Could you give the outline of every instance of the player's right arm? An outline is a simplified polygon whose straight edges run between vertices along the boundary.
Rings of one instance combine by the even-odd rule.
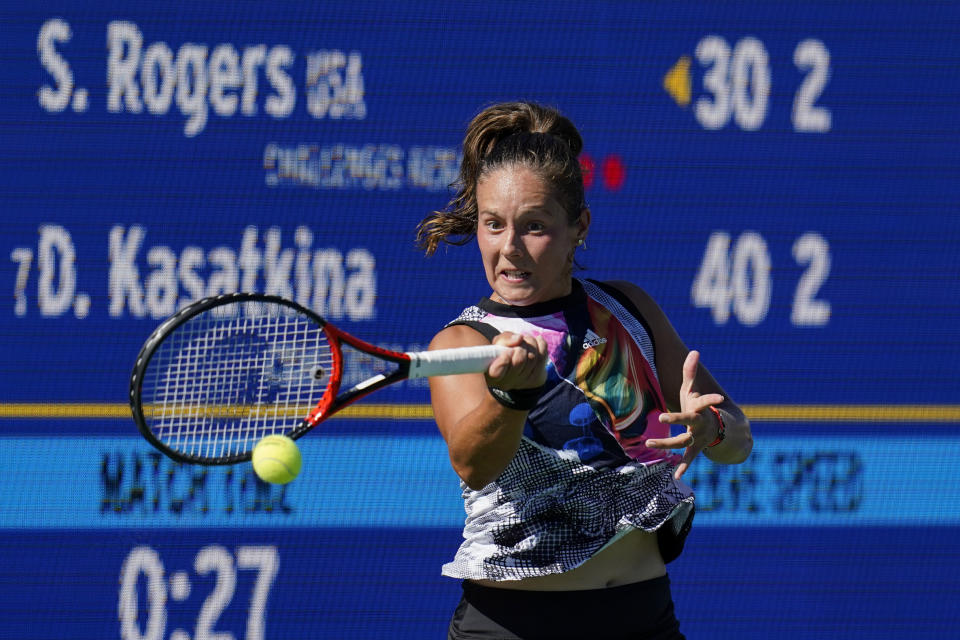
[[[492,343],[514,348],[497,358],[489,367],[486,374],[467,374],[429,378],[434,417],[447,445],[452,466],[461,479],[472,489],[480,489],[496,479],[514,456],[519,445],[528,411],[506,408],[496,400],[488,390],[488,385],[506,390],[540,387],[545,382],[547,349],[543,339],[505,332],[494,337]],[[430,350],[489,344],[485,337],[467,326],[454,325],[439,332],[430,343]]]

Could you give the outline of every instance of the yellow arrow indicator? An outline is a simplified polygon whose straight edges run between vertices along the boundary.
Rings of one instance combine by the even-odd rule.
[[[663,80],[663,87],[679,106],[684,107],[688,106],[691,100],[691,85],[690,72],[691,59],[687,56],[682,56],[666,74]]]

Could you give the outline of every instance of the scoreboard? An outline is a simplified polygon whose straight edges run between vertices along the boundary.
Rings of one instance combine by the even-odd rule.
[[[960,342],[960,77],[960,6],[942,2],[447,2],[207,3],[47,2],[29,5],[0,0],[0,150],[3,226],[0,236],[0,497],[0,638],[120,638],[126,640],[443,637],[460,588],[438,572],[458,546],[464,516],[457,481],[433,422],[424,381],[408,381],[378,393],[303,439],[304,472],[286,488],[264,485],[247,466],[204,468],[174,464],[141,441],[126,406],[128,378],[140,345],[161,320],[200,297],[241,290],[282,295],[307,305],[352,333],[392,349],[421,349],[444,324],[488,292],[475,245],[448,248],[427,259],[414,246],[416,223],[448,202],[461,158],[460,138],[472,115],[495,101],[529,99],[556,106],[578,124],[586,143],[581,158],[593,220],[580,277],[636,281],[657,299],[684,339],[751,419],[757,447],[746,464],[729,467],[698,459],[686,477],[697,493],[698,518],[685,555],[669,566],[681,628],[691,638],[829,637],[855,630],[867,637],[947,637],[960,622],[957,611],[929,603],[960,591]],[[364,379],[373,363],[359,362],[346,376]]]

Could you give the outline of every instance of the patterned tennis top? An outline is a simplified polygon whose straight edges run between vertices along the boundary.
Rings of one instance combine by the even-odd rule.
[[[453,561],[443,566],[443,575],[464,579],[512,580],[565,572],[579,566],[614,539],[634,528],[655,532],[675,514],[692,510],[693,494],[689,487],[672,477],[678,455],[644,447],[646,439],[670,436],[670,426],[659,423],[658,415],[666,409],[656,371],[650,335],[641,318],[636,317],[596,282],[574,280],[570,296],[524,307],[503,305],[486,298],[466,309],[451,324],[466,324],[489,336],[505,331],[544,337],[549,349],[547,381],[538,405],[529,412],[522,439],[514,458],[496,480],[478,491],[461,484],[466,512],[464,540]]]

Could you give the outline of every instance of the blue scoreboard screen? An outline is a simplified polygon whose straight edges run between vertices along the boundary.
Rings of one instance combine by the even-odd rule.
[[[582,277],[632,280],[653,294],[687,343],[750,417],[757,446],[746,464],[724,467],[699,458],[686,477],[697,493],[698,517],[684,555],[669,566],[681,629],[691,638],[948,637],[960,626],[958,608],[944,605],[960,592],[960,141],[960,5],[941,2],[381,2],[134,3],[113,1],[18,3],[0,0],[0,206],[4,212],[0,244],[0,507],[0,637],[150,640],[444,637],[460,586],[439,573],[459,545],[464,516],[459,485],[431,416],[426,383],[412,380],[380,392],[301,440],[305,471],[284,487],[262,484],[248,465],[208,468],[175,464],[140,439],[126,404],[130,371],[144,340],[161,321],[193,300],[230,291],[260,291],[297,300],[357,336],[400,351],[423,348],[439,328],[488,292],[475,244],[443,249],[428,259],[415,246],[415,227],[427,213],[445,207],[458,171],[464,126],[482,107],[502,100],[530,99],[556,106],[578,124],[586,143],[581,158],[593,220]],[[366,378],[369,362],[349,369],[348,379]]]

